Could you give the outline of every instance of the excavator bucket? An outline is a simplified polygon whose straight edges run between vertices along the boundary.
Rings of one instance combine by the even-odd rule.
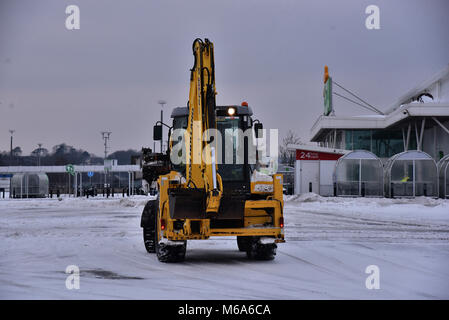
[[[205,197],[206,193],[201,189],[190,189],[181,188],[177,189],[169,189],[169,199],[170,219],[202,219],[206,218],[205,207],[206,199]]]

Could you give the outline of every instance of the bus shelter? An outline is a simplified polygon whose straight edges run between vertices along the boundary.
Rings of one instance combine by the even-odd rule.
[[[438,197],[437,167],[435,162],[431,156],[424,152],[416,150],[410,150],[395,155],[388,159],[385,165],[384,177],[385,185],[385,195],[392,198],[399,197],[408,197],[425,196]]]
[[[375,155],[372,152],[364,150],[355,150],[339,158],[336,164],[334,174],[334,187],[336,196],[349,196],[362,197],[366,196],[379,197],[383,196],[383,166],[381,160]]]
[[[438,169],[439,187],[439,196],[442,198],[449,198],[449,154],[448,154],[439,161],[437,165]]]
[[[11,189],[13,198],[40,198],[48,196],[49,186],[49,182],[47,174],[43,173],[18,173],[13,175],[11,179]]]

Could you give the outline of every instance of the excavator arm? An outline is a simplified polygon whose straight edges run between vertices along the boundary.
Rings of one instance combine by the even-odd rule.
[[[218,213],[223,188],[221,178],[217,171],[215,151],[215,143],[211,137],[209,129],[216,129],[215,113],[216,105],[215,97],[217,93],[215,87],[214,51],[212,42],[207,39],[203,41],[197,38],[193,43],[194,64],[191,70],[190,79],[190,87],[188,107],[189,112],[188,117],[188,125],[185,133],[186,153],[186,172],[187,188],[203,189],[206,195],[206,213]]]

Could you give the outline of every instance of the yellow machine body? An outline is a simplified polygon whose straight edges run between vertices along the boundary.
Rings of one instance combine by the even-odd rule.
[[[193,44],[194,65],[190,72],[190,87],[188,104],[184,116],[188,118],[184,134],[185,166],[181,170],[173,164],[171,172],[158,176],[157,183],[159,197],[155,202],[154,221],[151,207],[142,215],[142,227],[144,227],[144,239],[149,252],[156,252],[163,257],[161,261],[171,260],[163,256],[167,251],[167,244],[162,247],[154,244],[163,243],[173,245],[190,240],[202,240],[217,236],[230,236],[249,239],[255,238],[260,239],[265,238],[273,244],[270,250],[275,247],[275,243],[284,242],[283,197],[283,177],[279,174],[265,175],[263,181],[253,181],[249,174],[253,169],[244,171],[245,177],[245,186],[242,191],[220,175],[215,152],[217,145],[215,140],[208,136],[209,129],[217,129],[217,122],[223,127],[223,121],[238,119],[245,121],[245,128],[254,129],[252,125],[253,121],[246,102],[239,106],[227,107],[229,114],[223,116],[223,110],[215,105],[215,77],[213,44],[207,39],[196,39]],[[248,169],[248,140],[245,140],[245,165]],[[170,135],[170,148],[168,153],[172,151],[174,143]],[[155,228],[155,243],[152,239],[153,228]],[[240,111],[241,117],[237,117]]]
[[[278,243],[284,242],[283,219],[283,208],[284,204],[283,199],[282,175],[278,174],[274,175],[273,184],[273,193],[268,195],[265,199],[245,201],[243,227],[239,228],[210,228],[210,219],[184,219],[183,228],[176,230],[174,227],[176,219],[170,218],[170,212],[168,194],[170,188],[185,188],[186,184],[179,186],[179,173],[173,171],[168,174],[159,177],[158,182],[158,186],[160,191],[159,208],[159,216],[160,224],[165,226],[161,232],[159,237],[164,237],[170,240],[177,241],[182,240],[207,239],[213,236],[243,236],[274,237]],[[196,230],[192,230],[192,222],[196,222],[199,226]]]

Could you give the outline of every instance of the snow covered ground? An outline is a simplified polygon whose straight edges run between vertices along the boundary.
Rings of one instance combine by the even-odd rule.
[[[161,264],[154,255],[146,253],[143,244],[140,224],[140,215],[147,198],[142,196],[110,199],[62,199],[20,200],[0,199],[0,299],[7,299],[204,299],[449,299],[449,201],[421,198],[410,200],[334,198],[322,198],[313,194],[285,197],[286,244],[279,244],[275,261],[249,261],[245,254],[238,251],[235,238],[221,238],[205,241],[189,241],[186,261],[179,264]],[[79,290],[67,290],[65,284],[67,275],[65,271],[68,265],[77,265],[81,270]],[[377,265],[380,271],[380,290],[368,290],[364,283],[369,275],[364,272],[368,265]]]

